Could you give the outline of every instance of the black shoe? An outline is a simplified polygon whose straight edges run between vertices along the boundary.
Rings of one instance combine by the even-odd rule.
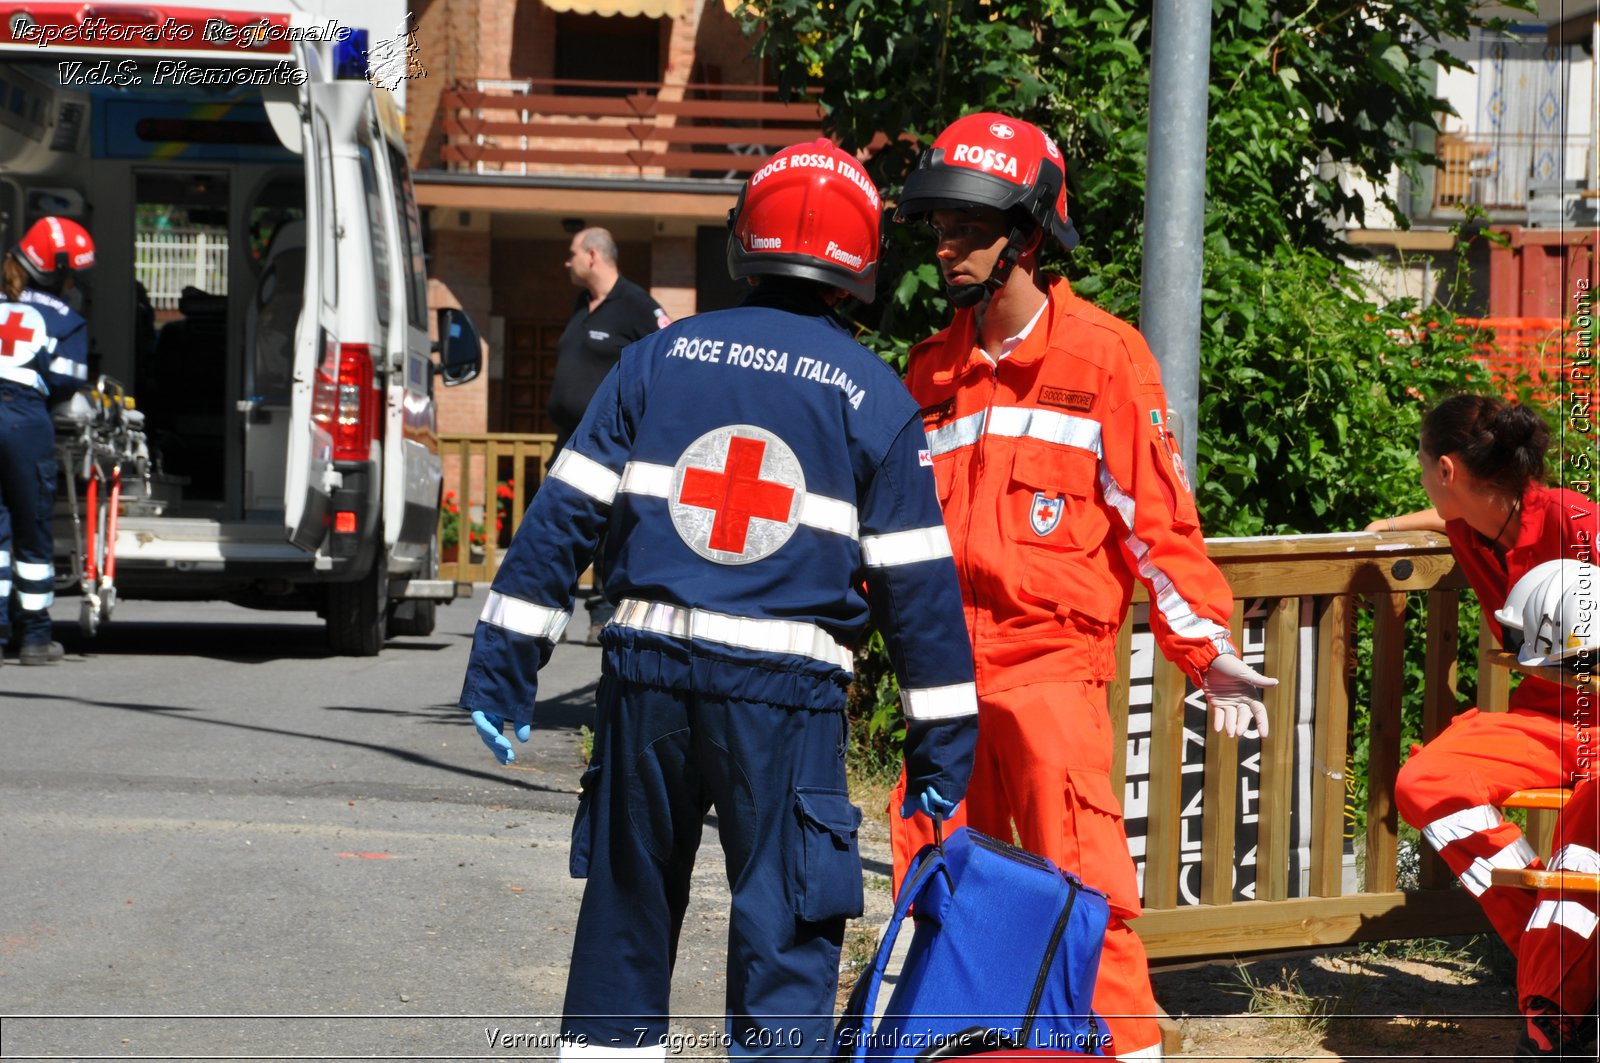
[[[51,641],[46,643],[24,644],[19,651],[19,662],[24,665],[54,665],[64,658],[64,648],[59,642]]]
[[[1522,1035],[1517,1043],[1513,1059],[1596,1059],[1596,1015],[1574,1016],[1563,1014],[1553,1002],[1541,997],[1533,997],[1525,1009]]]

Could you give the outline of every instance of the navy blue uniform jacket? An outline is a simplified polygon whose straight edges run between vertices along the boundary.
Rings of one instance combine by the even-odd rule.
[[[460,703],[520,723],[532,720],[538,673],[571,616],[572,590],[605,530],[604,555],[594,560],[618,609],[603,638],[606,670],[630,682],[818,710],[843,710],[855,645],[872,619],[882,633],[900,684],[911,792],[932,784],[950,801],[964,797],[976,732],[976,705],[969,639],[918,407],[890,368],[851,338],[819,301],[759,289],[743,306],[682,320],[627,347],[536,495],[495,578],[477,629]]]

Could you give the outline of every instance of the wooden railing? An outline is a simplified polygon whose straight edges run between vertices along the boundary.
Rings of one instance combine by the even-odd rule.
[[[755,172],[776,149],[821,136],[822,109],[814,101],[786,102],[777,98],[777,89],[761,86],[717,85],[664,86],[656,83],[532,80],[486,88],[457,84],[442,95],[446,142],[441,151],[446,165],[484,172],[577,172],[645,175],[743,177]]]
[[[1398,838],[1394,788],[1400,762],[1401,709],[1405,678],[1405,617],[1408,596],[1423,596],[1427,619],[1423,661],[1423,739],[1441,732],[1456,711],[1455,670],[1459,599],[1464,583],[1443,536],[1421,532],[1219,540],[1207,544],[1237,597],[1233,635],[1239,640],[1244,600],[1267,599],[1263,670],[1281,683],[1266,694],[1271,736],[1262,742],[1255,901],[1234,901],[1232,885],[1238,763],[1230,743],[1207,733],[1205,754],[1200,905],[1178,907],[1179,795],[1185,678],[1159,655],[1155,663],[1143,916],[1134,923],[1153,959],[1187,958],[1479,931],[1487,926],[1472,895],[1454,887],[1447,869],[1430,853],[1421,856],[1420,889],[1398,889]],[[1344,889],[1345,779],[1351,717],[1350,678],[1363,667],[1371,670],[1371,688],[1364,875],[1355,890]],[[1313,688],[1311,761],[1309,871],[1303,896],[1291,896],[1289,822],[1293,803],[1292,744],[1296,691],[1305,682]],[[1503,709],[1508,694],[1505,671],[1481,666],[1476,702],[1484,709]],[[1353,616],[1358,607],[1374,610],[1373,660],[1352,659]],[[1315,662],[1299,661],[1301,601],[1311,601]],[[1127,680],[1113,690],[1112,718],[1125,728]],[[1112,788],[1119,793],[1123,767],[1119,758]]]
[[[1418,888],[1399,888],[1399,841],[1394,789],[1401,757],[1401,718],[1407,656],[1423,661],[1423,740],[1444,729],[1459,707],[1455,684],[1458,608],[1465,584],[1442,534],[1391,533],[1211,540],[1207,546],[1236,595],[1234,641],[1241,645],[1246,603],[1265,620],[1261,669],[1281,682],[1265,695],[1271,735],[1261,743],[1254,900],[1234,900],[1235,842],[1240,781],[1237,744],[1206,731],[1198,904],[1180,905],[1180,806],[1185,738],[1185,677],[1157,653],[1152,667],[1143,916],[1133,923],[1154,960],[1169,960],[1486,930],[1479,906],[1432,853],[1421,854]],[[553,437],[492,434],[443,436],[447,489],[463,500],[460,512],[492,513],[493,483],[513,479],[505,542],[550,459]],[[1346,778],[1350,742],[1352,678],[1362,669],[1370,675],[1369,767],[1362,875],[1351,889],[1346,885]],[[1111,715],[1116,730],[1113,793],[1125,792],[1132,625],[1121,633],[1119,680],[1113,685]],[[493,535],[482,553],[440,566],[445,578],[490,580],[501,552]],[[1485,710],[1504,709],[1509,690],[1506,670],[1480,664],[1475,702]],[[1291,814],[1309,816],[1310,858],[1300,874],[1291,874]],[[1296,701],[1302,688],[1310,689],[1310,757],[1295,765]],[[1374,614],[1373,658],[1356,660],[1352,636],[1357,609]],[[1411,597],[1422,597],[1426,615],[1424,645],[1407,647],[1405,615]],[[1480,661],[1497,649],[1480,631]],[[1309,805],[1295,805],[1309,772]],[[1533,817],[1530,835],[1549,828]],[[1310,637],[1301,624],[1309,602]]]
[[[443,494],[459,510],[457,541],[453,555],[445,541],[443,512],[440,521],[441,555],[438,578],[483,582],[491,581],[499,563],[503,542],[508,543],[549,463],[556,438],[548,434],[482,433],[476,434],[440,434],[440,444],[444,467]],[[474,544],[472,530],[474,523],[483,527],[483,542]],[[501,501],[496,488],[507,483],[510,497]],[[497,530],[497,514],[505,514]]]

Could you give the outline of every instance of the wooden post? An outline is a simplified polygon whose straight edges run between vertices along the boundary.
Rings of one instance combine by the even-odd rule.
[[[1375,611],[1372,698],[1369,732],[1369,775],[1365,891],[1374,893],[1391,892],[1397,887],[1397,817],[1394,799],[1394,786],[1398,768],[1404,674],[1404,632],[1406,601],[1405,594],[1379,594],[1374,596]]]
[[[1209,710],[1205,724],[1205,767],[1202,812],[1202,862],[1200,872],[1200,897],[1202,904],[1219,905],[1232,903],[1238,792],[1238,748],[1236,740],[1212,729]],[[1234,645],[1243,651],[1243,602],[1236,599],[1230,626]]]
[[[1427,596],[1426,644],[1424,670],[1425,682],[1421,741],[1425,744],[1444,730],[1457,710],[1457,655],[1460,593],[1455,591],[1431,591]],[[1419,858],[1419,885],[1426,889],[1441,889],[1450,886],[1455,876],[1433,850],[1423,842]]]
[[[1510,675],[1506,669],[1492,665],[1489,659],[1502,649],[1490,629],[1487,615],[1480,621],[1479,640],[1478,681],[1476,705],[1481,711],[1503,711],[1507,708],[1510,689]]]
[[[1313,729],[1311,874],[1310,891],[1313,896],[1334,897],[1342,894],[1348,730],[1349,708],[1349,636],[1352,616],[1349,596],[1337,595],[1321,599],[1316,603],[1317,673]]]
[[[1294,791],[1293,763],[1295,710],[1298,700],[1299,598],[1282,598],[1276,603],[1268,619],[1264,669],[1269,676],[1279,679],[1279,685],[1263,693],[1269,716],[1269,736],[1262,741],[1256,871],[1256,899],[1261,900],[1281,900],[1287,897],[1290,848],[1290,820]]]
[[[1147,910],[1176,907],[1181,864],[1179,842],[1186,677],[1162,655],[1157,654],[1153,663],[1152,713],[1146,849],[1143,905]]]

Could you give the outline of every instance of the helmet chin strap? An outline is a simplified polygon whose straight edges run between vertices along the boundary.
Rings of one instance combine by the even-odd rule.
[[[985,310],[991,299],[1006,283],[1019,258],[1026,248],[1027,241],[1023,228],[1014,225],[1008,236],[1007,241],[986,279],[977,285],[945,286],[946,299],[956,308],[968,308],[982,303]]]

